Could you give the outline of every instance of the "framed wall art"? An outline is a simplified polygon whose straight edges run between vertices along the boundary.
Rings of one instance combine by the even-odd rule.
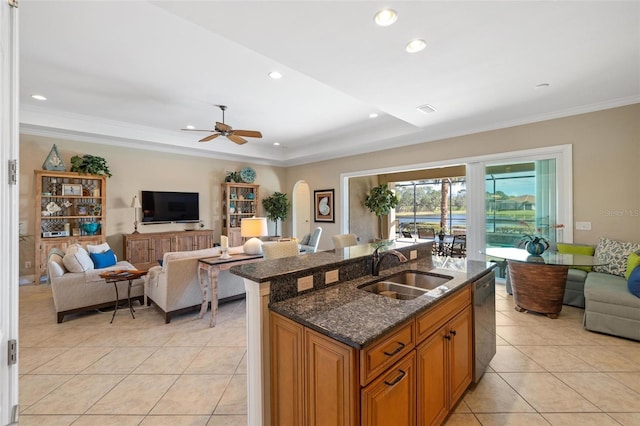
[[[335,223],[334,208],[334,189],[329,189],[325,190],[314,190],[314,222],[328,222]]]
[[[82,189],[83,189],[81,184],[62,184],[62,195],[65,196],[82,196]]]

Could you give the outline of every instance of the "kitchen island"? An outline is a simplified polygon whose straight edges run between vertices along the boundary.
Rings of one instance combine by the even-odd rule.
[[[399,330],[404,337],[406,324],[415,324],[415,318],[449,301],[463,299],[470,305],[470,283],[488,273],[493,267],[487,263],[457,259],[431,257],[431,243],[396,243],[386,249],[395,249],[405,254],[409,261],[401,264],[395,257],[387,256],[383,261],[383,269],[378,277],[371,276],[373,245],[365,245],[235,267],[231,271],[244,278],[247,292],[248,363],[248,424],[271,424],[270,342],[270,309],[282,318],[338,343],[357,352],[377,345],[381,339]],[[425,271],[451,277],[447,284],[448,290],[439,297],[421,297],[411,300],[397,300],[364,291],[357,286],[406,270]],[[410,325],[409,338],[414,341],[414,326]],[[408,349],[397,352],[403,355],[414,348],[411,344]],[[388,362],[378,368],[389,367]]]

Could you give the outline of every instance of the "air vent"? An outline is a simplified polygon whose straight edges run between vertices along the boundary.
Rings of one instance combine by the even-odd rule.
[[[417,107],[417,111],[418,110],[423,113],[427,114],[432,113],[437,111],[437,109],[431,105],[427,104]]]

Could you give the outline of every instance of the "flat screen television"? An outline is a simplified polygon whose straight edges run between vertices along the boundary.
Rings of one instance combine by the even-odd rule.
[[[142,223],[178,222],[199,222],[199,193],[185,192],[149,191],[141,191],[141,203],[143,214]]]

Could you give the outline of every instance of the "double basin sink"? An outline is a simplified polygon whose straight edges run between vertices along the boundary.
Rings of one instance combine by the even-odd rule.
[[[410,300],[425,295],[433,297],[437,297],[450,290],[445,284],[454,277],[426,272],[412,271],[404,271],[378,281],[361,285],[358,288],[362,290],[383,296],[403,300]]]

